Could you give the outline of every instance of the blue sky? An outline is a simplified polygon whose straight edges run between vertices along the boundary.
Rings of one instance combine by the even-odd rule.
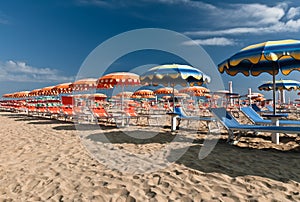
[[[300,23],[300,4],[297,0],[284,2],[271,0],[256,1],[250,0],[207,1],[175,0],[135,0],[129,1],[113,0],[109,1],[95,0],[66,0],[22,1],[13,0],[0,2],[0,83],[1,87],[0,94],[24,90],[30,90],[69,81],[73,81],[82,63],[91,51],[104,41],[118,34],[135,29],[144,28],[162,28],[172,30],[186,35],[194,40],[206,50],[216,65],[246,46],[268,40],[299,39]],[[121,59],[114,64],[126,69],[132,66],[153,63],[170,63],[177,62],[176,58],[167,55],[157,54],[139,55]],[[264,81],[272,80],[270,76],[265,73],[258,77],[247,77],[240,75],[234,77],[222,75],[226,87],[229,80],[233,81],[234,92],[246,93],[248,87],[252,87],[254,91],[258,91],[256,87]],[[294,72],[288,76],[277,75],[278,78],[299,80],[300,72]],[[295,97],[296,93],[294,92],[287,95]],[[184,45],[188,46],[189,42]]]

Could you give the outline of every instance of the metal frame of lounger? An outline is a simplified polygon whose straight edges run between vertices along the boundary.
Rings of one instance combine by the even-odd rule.
[[[253,123],[257,125],[273,125],[272,120],[268,120],[264,119],[251,107],[242,107],[241,110],[242,113]],[[300,126],[300,121],[294,120],[279,120],[279,125],[288,125],[292,126],[293,125]]]
[[[217,120],[213,117],[209,117],[197,116],[188,116],[182,109],[182,107],[175,107],[175,109],[174,113],[178,115],[178,119],[187,120],[188,122],[188,126],[191,120],[201,121],[205,121],[206,123],[207,128],[208,126],[210,121],[211,122]]]
[[[130,119],[136,118],[136,124],[138,124],[139,120],[142,118],[146,118],[147,120],[148,126],[152,125],[150,123],[150,119],[155,119],[156,121],[156,126],[160,125],[159,124],[159,120],[157,120],[163,116],[158,114],[153,114],[137,113],[137,112],[135,107],[130,107],[132,108],[129,108],[125,110],[125,114],[130,118],[132,118]]]
[[[228,142],[234,144],[238,143],[239,139],[241,136],[243,134],[250,131],[255,132],[266,132],[275,133],[300,134],[300,127],[279,126],[267,126],[255,125],[241,124],[228,112],[227,112],[225,108],[211,108],[211,111],[214,115],[222,124],[227,130],[229,134],[228,137]],[[234,133],[236,131],[243,133],[236,136]]]

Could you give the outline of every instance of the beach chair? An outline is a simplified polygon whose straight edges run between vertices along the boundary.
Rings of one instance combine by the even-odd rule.
[[[241,124],[228,112],[227,112],[225,108],[211,108],[211,111],[216,118],[220,121],[223,126],[227,129],[228,133],[228,142],[232,144],[237,144],[241,135],[242,135],[250,131],[255,132],[266,132],[275,133],[296,134],[300,134],[300,127],[279,126],[267,126],[255,125]],[[234,135],[236,134],[233,132],[238,132],[238,135]]]
[[[128,121],[131,121],[129,120],[135,118],[136,120],[136,124],[140,123],[140,121],[143,117],[144,118],[146,119],[149,126],[151,125],[150,122],[151,119],[155,119],[156,121],[156,125],[160,124],[159,123],[158,119],[162,116],[157,114],[153,114],[145,113],[147,114],[141,113],[137,113],[136,108],[131,106],[132,107],[129,107],[124,109],[126,117],[130,118],[129,119]]]
[[[174,113],[177,114],[177,119],[179,119],[178,122],[179,123],[178,126],[180,125],[180,120],[187,120],[187,125],[189,125],[191,121],[195,120],[196,121],[202,121],[206,122],[206,126],[208,126],[208,123],[212,121],[217,120],[213,117],[205,116],[191,116],[187,115],[181,106],[176,106],[174,110]]]
[[[48,110],[50,114],[50,118],[53,118],[53,116],[58,117],[60,115],[61,111],[60,107],[58,106],[50,106],[49,105]]]
[[[256,111],[257,113],[261,114],[262,113],[269,112],[273,112],[273,110],[271,106],[267,106],[267,108],[266,106],[267,110],[264,110],[259,107],[255,104],[251,104],[252,109]]]
[[[241,110],[244,115],[253,123],[256,125],[273,125],[272,120],[264,119],[251,107],[242,107]],[[296,125],[300,126],[300,121],[294,120],[279,120],[279,125]]]
[[[105,126],[108,123],[113,123],[114,121],[114,117],[116,117],[112,114],[110,114],[103,108],[105,107],[99,106],[97,107],[92,107],[91,109],[92,115],[96,118],[98,122],[103,122],[101,121],[105,120]]]
[[[61,114],[64,118],[66,122],[67,119],[71,119],[75,118],[75,114],[73,110],[73,107],[72,106],[64,105],[62,106],[61,107],[61,111],[60,116]]]

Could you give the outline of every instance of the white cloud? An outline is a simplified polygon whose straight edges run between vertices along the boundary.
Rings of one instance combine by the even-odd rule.
[[[145,0],[131,1],[113,0],[109,1],[99,0],[76,0],[82,4],[92,5],[104,7],[116,8],[141,6],[146,6],[150,4],[162,4],[180,6],[189,7],[190,11],[196,15],[193,17],[194,23],[194,30],[185,32],[183,33],[192,36],[204,36],[215,37],[227,35],[263,34],[274,33],[300,32],[300,7],[292,7],[287,3],[278,3],[277,5],[271,6],[266,4],[258,3],[228,4],[230,3],[216,4],[212,4],[199,1],[187,0]],[[205,19],[204,23],[209,23],[210,30],[205,29],[204,25],[197,22],[202,20]],[[198,25],[200,29],[196,29]]]
[[[26,82],[65,82],[74,80],[74,78],[72,77],[68,77],[60,75],[58,70],[49,68],[41,68],[33,67],[28,65],[24,62],[14,62],[16,61],[8,60],[10,61],[2,62],[0,60],[0,81],[5,81]]]
[[[225,8],[217,8],[218,12],[214,12],[213,17],[213,21],[222,23],[222,25],[217,25],[214,27],[223,27],[223,29],[208,30],[190,31],[184,33],[191,36],[219,36],[230,35],[253,34],[280,33],[295,32],[300,32],[300,7],[295,8],[295,7],[288,8],[288,4],[282,3],[272,7],[266,5],[260,4],[232,4]]]
[[[230,39],[222,37],[213,37],[215,38],[201,39],[193,40],[184,42],[183,45],[193,46],[194,45],[206,45],[217,46],[221,46],[234,45],[237,43],[232,39]]]
[[[299,17],[300,17],[300,7],[296,7],[295,9],[295,7],[291,7],[288,11],[286,15],[287,17],[287,19],[293,19]]]

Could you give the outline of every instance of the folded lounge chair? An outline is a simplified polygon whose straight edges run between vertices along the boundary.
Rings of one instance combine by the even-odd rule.
[[[212,108],[211,111],[214,115],[222,124],[227,130],[229,134],[228,137],[228,142],[234,144],[238,143],[238,141],[241,135],[236,135],[235,136],[234,132],[239,132],[239,134],[241,134],[245,133],[249,131],[256,132],[260,132],[281,133],[300,134],[300,127],[277,126],[267,126],[253,125],[241,124],[228,112],[227,112],[225,108]]]
[[[253,123],[256,125],[273,125],[272,120],[268,120],[264,119],[251,107],[242,107],[241,110],[246,117]],[[296,125],[300,126],[300,121],[292,120],[279,120],[279,125]]]

